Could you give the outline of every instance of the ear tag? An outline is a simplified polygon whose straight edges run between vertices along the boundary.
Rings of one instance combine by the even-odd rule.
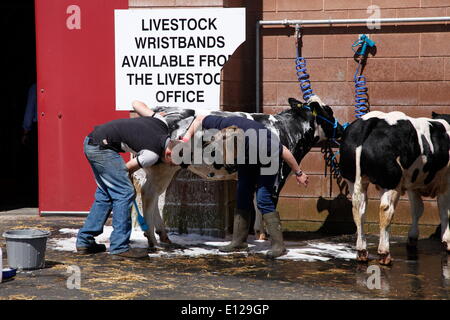
[[[317,116],[317,113],[315,109],[312,113],[313,116]]]
[[[303,106],[301,104],[297,104],[297,108],[298,106],[299,108]]]

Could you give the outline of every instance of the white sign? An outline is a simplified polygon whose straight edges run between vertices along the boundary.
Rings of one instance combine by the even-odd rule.
[[[233,53],[245,39],[245,8],[212,9],[115,10],[115,68],[116,90],[116,110],[132,110],[131,104],[133,100],[144,101],[149,107],[164,106],[174,106],[206,110],[218,110],[220,101],[220,71]]]

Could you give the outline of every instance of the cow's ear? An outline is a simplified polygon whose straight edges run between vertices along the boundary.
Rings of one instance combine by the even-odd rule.
[[[324,105],[323,108],[327,114],[331,117],[333,117],[333,111],[328,105]]]
[[[322,112],[320,112],[322,108],[320,104],[318,102],[314,101],[312,103],[311,101],[308,105],[310,108],[314,116]]]
[[[297,108],[297,107],[299,108],[303,106],[303,103],[294,98],[289,98],[288,101],[289,103],[291,108]]]
[[[437,112],[432,111],[432,118],[434,119],[440,115],[436,113]]]

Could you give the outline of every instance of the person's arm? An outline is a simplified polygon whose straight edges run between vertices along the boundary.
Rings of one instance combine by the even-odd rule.
[[[128,170],[129,174],[131,174],[139,169],[140,169],[140,167],[136,157],[134,158],[133,158],[126,163],[126,166]]]
[[[308,177],[300,168],[296,160],[293,155],[289,150],[289,149],[284,146],[283,145],[282,158],[287,163],[294,173],[298,184],[302,184],[306,187],[308,184]]]
[[[182,139],[185,143],[186,142],[190,140],[197,130],[201,125],[203,120],[206,116],[202,115],[203,116],[197,116],[195,120],[193,122],[188,130],[185,134]]]
[[[130,174],[137,170],[141,168],[144,168],[149,167],[157,163],[160,157],[159,155],[152,151],[144,149],[145,150],[142,150],[134,157],[129,161],[125,164],[128,170]]]
[[[138,115],[145,117],[143,116],[150,116],[150,117],[154,116],[155,112],[148,107],[145,103],[135,100],[137,101],[133,101],[132,105],[133,109],[138,113]]]

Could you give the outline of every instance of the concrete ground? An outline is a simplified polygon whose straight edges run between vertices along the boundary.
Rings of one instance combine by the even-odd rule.
[[[155,256],[143,261],[114,260],[106,253],[88,256],[81,256],[69,251],[58,251],[48,246],[46,253],[46,268],[39,270],[19,272],[15,278],[1,284],[0,299],[122,299],[187,299],[191,300],[226,299],[260,299],[277,300],[324,299],[450,299],[450,258],[442,249],[438,240],[420,239],[417,252],[407,252],[405,245],[405,238],[397,237],[392,238],[391,253],[395,260],[393,266],[378,268],[375,255],[378,237],[368,236],[371,261],[369,265],[360,265],[353,259],[332,258],[325,261],[268,260],[258,253],[243,255],[167,256]],[[38,217],[35,209],[0,212],[0,235],[6,230],[24,228],[37,228],[51,231],[50,239],[69,237],[59,231],[63,228],[79,229],[85,218],[69,217]],[[313,233],[304,233],[289,241],[289,249],[300,248],[319,242],[334,245],[345,244],[353,247],[355,236],[337,236],[331,237]],[[79,266],[81,273],[80,289],[68,289],[67,284],[71,280],[70,266]],[[368,273],[368,267],[370,272],[380,272],[379,282]],[[1,236],[0,245],[5,253],[5,239]],[[4,255],[4,265],[8,261]]]

